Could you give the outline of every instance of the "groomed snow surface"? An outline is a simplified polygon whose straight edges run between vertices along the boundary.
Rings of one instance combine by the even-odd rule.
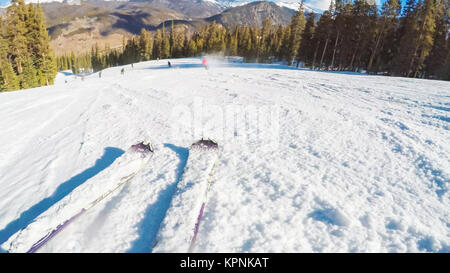
[[[54,86],[0,94],[0,242],[5,252],[13,235],[44,213],[57,215],[58,209],[48,209],[77,189],[78,195],[95,196],[101,194],[102,187],[82,187],[86,183],[103,183],[116,177],[113,163],[132,145],[142,140],[152,141],[155,153],[148,167],[122,188],[78,218],[42,248],[41,252],[134,252],[169,251],[163,240],[156,242],[161,223],[171,221],[165,218],[188,158],[190,145],[203,136],[215,138],[219,144],[219,157],[196,243],[196,252],[450,252],[450,215],[449,192],[450,168],[450,82],[375,76],[359,74],[300,70],[281,65],[246,64],[209,58],[210,69],[204,69],[199,58],[171,59],[172,69],[168,68],[166,59],[125,66],[125,75],[120,74],[121,66],[104,70],[100,79],[97,73],[82,78],[60,72]]]

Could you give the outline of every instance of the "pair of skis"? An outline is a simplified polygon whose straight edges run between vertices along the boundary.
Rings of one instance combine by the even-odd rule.
[[[121,175],[118,183],[110,182],[105,186],[110,189],[95,199],[85,202],[83,198],[79,198],[82,193],[81,189],[78,188],[59,202],[50,208],[47,213],[40,215],[37,219],[22,230],[13,235],[8,241],[10,252],[25,252],[32,253],[36,252],[40,249],[66,227],[90,209],[127,183],[131,181],[138,173],[146,167],[153,155],[153,149],[151,145],[147,143],[142,142],[131,146],[129,150],[114,163],[113,169],[118,168],[120,173],[125,171],[125,175]],[[191,146],[189,158],[186,167],[189,170],[198,169],[194,164],[203,163],[191,158],[197,158],[203,154],[215,154],[215,158],[211,157],[214,166],[217,159],[218,151],[218,145],[214,141],[202,139]],[[208,176],[206,180],[195,182],[205,185],[204,196],[198,215],[193,231],[188,251],[192,252],[198,232],[206,201],[207,194],[210,186],[214,167],[204,170],[199,170],[201,173],[208,172]],[[51,216],[64,209],[70,211],[65,214],[73,214],[69,218],[64,220],[61,215],[56,221],[61,221],[55,228],[48,228],[56,220]],[[99,183],[95,183],[88,181],[82,187],[87,187],[95,191],[95,187],[103,187]],[[36,241],[32,246],[27,250],[27,244],[20,242]],[[75,204],[70,200],[76,200],[83,199],[77,203],[82,202],[89,205]],[[46,234],[36,242],[38,235],[42,233]],[[188,171],[187,179],[192,178],[192,173]],[[177,195],[181,189],[179,184]],[[44,230],[41,226],[47,226]]]

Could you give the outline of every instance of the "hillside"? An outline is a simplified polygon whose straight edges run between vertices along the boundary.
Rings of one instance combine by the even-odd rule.
[[[174,9],[171,1],[165,4],[159,3],[163,1],[139,2],[92,1],[83,2],[79,5],[73,5],[55,2],[42,4],[43,9],[46,16],[50,34],[52,39],[52,47],[58,55],[68,51],[81,52],[88,50],[97,43],[102,47],[107,43],[113,48],[121,46],[123,37],[140,33],[141,29],[155,30],[162,22],[169,20],[192,20],[193,13],[186,7],[181,5]],[[218,7],[196,3],[198,4],[190,6],[196,9],[198,16],[209,16],[220,11]]]
[[[295,12],[294,10],[285,7],[281,7],[276,4],[272,2],[258,1],[260,2],[253,2],[242,6],[238,6],[233,8],[228,9],[221,13],[217,15],[207,18],[206,21],[210,22],[215,21],[218,23],[228,27],[232,27],[238,24],[242,24],[252,26],[261,26],[265,18],[270,18],[275,25],[285,25],[290,23],[291,19]]]
[[[79,53],[88,51],[97,43],[102,48],[107,44],[112,48],[121,47],[123,38],[140,33],[142,27],[153,32],[164,25],[169,26],[173,20],[176,26],[185,29],[190,33],[213,21],[228,27],[236,24],[261,25],[263,20],[268,17],[276,24],[288,24],[295,11],[285,7],[281,7],[271,2],[254,2],[226,9],[227,5],[210,1],[172,0],[114,1],[89,0],[81,2],[72,1],[66,2],[45,2],[41,4],[46,17],[48,29],[52,40],[50,45],[58,55],[73,51]]]

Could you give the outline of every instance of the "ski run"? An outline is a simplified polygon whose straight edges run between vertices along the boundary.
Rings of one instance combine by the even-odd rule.
[[[375,76],[361,74],[303,70],[276,64],[241,63],[239,58],[225,60],[208,56],[208,71],[201,66],[201,58],[171,59],[169,68],[165,59],[103,70],[101,79],[96,72],[81,79],[68,72],[58,73],[56,85],[0,94],[0,252],[342,252],[450,252],[450,204],[449,193],[450,171],[450,83],[441,81]],[[146,155],[130,152],[130,146],[144,140],[153,144],[153,152]]]

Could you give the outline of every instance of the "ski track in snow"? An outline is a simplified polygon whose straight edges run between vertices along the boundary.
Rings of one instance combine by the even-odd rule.
[[[147,62],[126,66],[125,76],[120,76],[120,67],[105,69],[100,80],[97,73],[86,77],[84,81],[60,73],[54,86],[0,94],[0,244],[76,188],[105,171],[119,154],[113,151],[125,151],[130,145],[142,140],[152,141],[156,151],[148,168],[129,183],[80,217],[42,248],[42,252],[151,252],[156,241],[157,234],[175,193],[188,157],[188,148],[201,134],[173,138],[172,128],[176,122],[182,122],[186,117],[175,120],[170,116],[175,106],[195,107],[195,98],[202,98],[203,105],[215,105],[223,108],[230,105],[263,107],[275,105],[279,111],[279,135],[276,149],[261,145],[256,125],[246,122],[247,131],[236,133],[246,137],[246,142],[238,144],[214,135],[220,144],[219,158],[196,243],[197,252],[450,252],[450,206],[449,202],[450,162],[450,82],[362,75],[354,73],[323,72],[294,69],[280,65],[222,63],[211,58],[209,70],[202,69],[198,58],[172,59],[173,69],[168,69],[165,60]],[[211,111],[203,115],[203,122],[214,125],[217,118]],[[159,241],[157,249],[165,249],[163,241]]]

